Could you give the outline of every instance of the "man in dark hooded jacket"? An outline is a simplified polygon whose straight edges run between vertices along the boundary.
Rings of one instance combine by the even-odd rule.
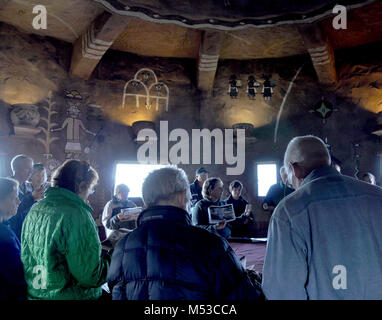
[[[114,251],[108,277],[108,284],[114,300],[205,300],[210,299],[217,300],[258,299],[261,290],[255,288],[251,283],[239,260],[229,245],[227,241],[216,235],[203,229],[191,225],[191,220],[187,210],[189,206],[191,196],[186,175],[183,170],[175,167],[166,167],[153,171],[146,179],[142,188],[143,199],[147,207],[140,215],[138,219],[138,228],[119,241]]]

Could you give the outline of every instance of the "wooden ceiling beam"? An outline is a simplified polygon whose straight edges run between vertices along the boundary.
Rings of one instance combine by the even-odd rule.
[[[198,88],[202,91],[209,91],[213,89],[214,81],[219,59],[220,52],[224,37],[224,32],[212,30],[205,30],[202,35],[199,52],[197,67],[197,84]]]
[[[70,70],[70,76],[84,79],[88,79],[105,53],[110,47],[120,34],[126,27],[128,21],[128,17],[111,14],[105,11],[95,19],[84,33],[78,38],[74,44],[72,54]]]
[[[335,60],[333,47],[327,38],[322,29],[320,23],[315,23],[311,24],[306,24],[297,26],[302,37],[306,48],[309,53],[314,67],[320,83],[324,85],[331,85],[336,83],[337,79],[337,74],[335,66]]]

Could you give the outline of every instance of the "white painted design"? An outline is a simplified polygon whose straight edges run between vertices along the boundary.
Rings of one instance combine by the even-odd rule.
[[[169,89],[167,85],[162,82],[158,81],[157,77],[153,70],[146,68],[142,68],[135,74],[134,78],[126,82],[123,92],[122,107],[124,110],[126,102],[126,97],[131,96],[136,98],[136,107],[139,108],[139,103],[142,98],[145,102],[145,106],[149,111],[151,108],[153,103],[155,103],[156,111],[158,111],[160,102],[164,102],[166,112],[168,111],[169,95]],[[133,89],[136,93],[132,93]]]
[[[94,24],[92,24],[90,30],[90,38],[92,42],[92,43],[97,44],[103,46],[111,47],[110,46],[114,43],[112,42],[107,42],[96,38],[94,34]]]
[[[46,116],[42,117],[40,117],[40,121],[44,122],[46,126],[45,127],[41,126],[39,128],[44,135],[45,135],[45,139],[41,138],[37,138],[37,140],[43,144],[45,148],[45,154],[50,154],[50,147],[51,143],[60,139],[57,137],[51,137],[51,129],[56,126],[57,126],[57,123],[53,122],[52,121],[51,117],[59,112],[53,110],[54,105],[57,103],[52,101],[52,92],[49,92],[48,99],[46,99],[47,105],[48,106],[42,106],[43,109],[47,112]]]
[[[83,57],[90,58],[88,59],[100,60],[102,57],[112,44],[112,42],[107,42],[96,38],[94,34],[94,24],[91,24],[91,25],[82,37],[82,53]]]
[[[314,54],[314,53],[327,51],[327,46],[325,45],[323,46],[314,48],[310,48],[308,49],[309,53]]]
[[[284,105],[289,94],[293,85],[293,84],[297,77],[304,65],[304,63],[297,71],[295,75],[291,81],[289,85],[286,93],[281,104],[277,117],[277,118],[274,135],[274,143],[278,142],[277,141],[277,136],[280,118],[283,111]]]
[[[317,65],[315,66],[320,65],[330,64],[330,61],[332,60],[328,59],[320,62],[314,62],[313,60],[314,65]]]
[[[216,67],[214,67],[206,68],[202,67],[197,68],[200,70],[198,71],[207,72],[212,72],[216,71]]]
[[[208,72],[212,72],[216,71],[218,63],[219,57],[219,55],[215,55],[201,54],[200,52],[200,57],[199,61],[198,66],[199,71]]]
[[[326,44],[324,46],[313,48],[308,49],[308,51],[310,54],[312,61],[314,65],[323,65],[328,64],[331,62],[331,58],[330,54],[329,49]]]
[[[200,57],[203,61],[203,59],[206,60],[217,60],[219,59],[219,55],[212,55],[204,54],[200,54]]]

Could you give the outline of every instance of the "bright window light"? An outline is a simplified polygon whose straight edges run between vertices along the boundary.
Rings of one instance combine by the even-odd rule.
[[[277,167],[275,163],[270,163],[266,164],[257,164],[257,179],[258,187],[257,185],[258,192],[258,196],[263,197],[265,197],[269,189],[272,185],[277,183]]]
[[[127,185],[130,190],[129,197],[142,197],[142,185],[144,180],[151,171],[164,167],[166,165],[155,165],[137,164],[121,163],[117,163],[116,167],[115,182],[114,190],[117,185],[122,183]]]

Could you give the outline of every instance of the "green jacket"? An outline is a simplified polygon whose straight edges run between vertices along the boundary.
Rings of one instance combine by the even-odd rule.
[[[28,299],[51,299],[55,300],[66,299],[72,300],[83,299],[98,299],[102,293],[101,287],[106,281],[110,258],[101,258],[101,246],[95,222],[90,213],[92,209],[79,197],[67,189],[52,187],[45,192],[45,197],[32,207],[25,220],[22,228],[21,247],[21,259],[23,263],[25,279],[28,286]]]

